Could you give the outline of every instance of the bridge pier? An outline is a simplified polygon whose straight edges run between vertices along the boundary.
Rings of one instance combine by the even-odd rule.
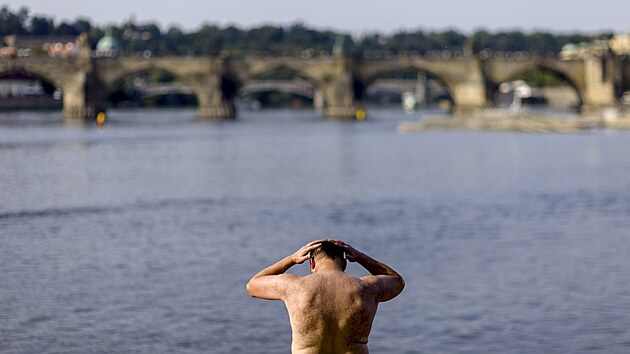
[[[223,62],[212,63],[220,68],[215,70],[207,74],[199,76],[190,81],[198,99],[198,107],[197,114],[199,118],[208,119],[215,119],[234,118],[236,114],[233,98],[235,88],[227,80],[222,77],[222,68]]]
[[[67,74],[64,82],[61,87],[63,95],[63,116],[65,121],[82,121],[86,119],[94,118],[99,111],[104,111],[105,103],[105,99],[99,99],[101,95],[96,92],[98,91],[95,87],[91,87],[93,83],[89,75],[82,71],[78,71],[71,74]]]
[[[324,116],[327,118],[333,118],[352,119],[356,117],[357,108],[351,107],[342,107],[336,106],[338,107],[327,107],[324,111]]]
[[[345,71],[340,73],[327,85],[321,88],[326,99],[327,104],[324,110],[324,116],[328,118],[355,118],[357,113],[358,105],[355,99],[352,76],[349,72]]]
[[[236,114],[234,107],[234,105],[228,102],[224,102],[217,106],[203,107],[205,106],[199,106],[197,111],[197,115],[199,118],[210,119],[215,119],[234,118]]]
[[[482,108],[482,106],[472,105],[458,105],[456,104],[453,108],[452,106],[451,114],[456,117],[463,118],[467,118],[471,117]]]
[[[77,58],[75,58],[63,61],[61,66],[57,61],[57,68],[61,70],[56,74],[60,76],[59,87],[63,94],[63,116],[65,121],[77,121],[82,122],[88,119],[94,119],[99,112],[104,112],[106,107],[107,95],[103,85],[95,72],[91,55],[91,49],[87,41],[87,34],[82,34],[78,40],[79,53]]]
[[[487,103],[486,84],[479,60],[473,60],[468,61],[466,71],[455,77],[450,77],[447,81],[451,82],[453,100],[455,105],[453,111],[453,115],[465,117],[469,116],[476,111],[484,107]]]
[[[62,88],[63,96],[63,116],[65,121],[83,121],[96,118],[97,114],[106,110],[106,99],[98,89],[92,88],[87,84],[80,85],[81,81],[85,81],[77,77],[72,83],[64,85]]]
[[[584,60],[584,71],[585,87],[583,95],[583,101],[579,111],[585,115],[598,115],[612,108],[616,108],[615,87],[615,82],[614,73],[615,75],[614,61],[606,57],[593,57]]]
[[[62,89],[63,95],[63,114],[64,120],[69,121],[77,121],[85,119],[87,116],[87,107],[85,104],[85,95],[82,89],[80,90],[70,87],[66,87]]]

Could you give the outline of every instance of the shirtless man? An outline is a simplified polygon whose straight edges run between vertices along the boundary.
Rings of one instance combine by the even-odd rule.
[[[378,304],[396,297],[404,289],[404,281],[400,275],[388,266],[372,258],[339,240],[316,240],[307,244],[294,253],[257,273],[249,282],[246,288],[251,296],[271,300],[282,300],[287,307],[292,331],[292,353],[369,353],[367,343]],[[358,263],[372,274],[368,276],[358,278],[345,273],[346,261]],[[303,277],[284,273],[295,264],[301,264],[310,259],[311,273]]]

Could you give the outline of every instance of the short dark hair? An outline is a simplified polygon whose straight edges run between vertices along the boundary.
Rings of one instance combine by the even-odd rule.
[[[342,265],[344,270],[345,270],[346,261],[345,256],[344,250],[332,242],[328,241],[323,241],[320,246],[315,249],[311,251],[311,255],[314,259],[327,258],[340,261]]]

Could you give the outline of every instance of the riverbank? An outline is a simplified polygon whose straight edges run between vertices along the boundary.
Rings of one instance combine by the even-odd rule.
[[[484,112],[467,117],[427,117],[417,122],[401,122],[396,129],[400,133],[410,133],[441,130],[459,130],[509,132],[548,133],[578,133],[601,129],[630,130],[630,114],[603,114],[599,116],[570,116],[538,114],[530,112],[523,112],[511,113],[503,111],[495,111],[493,112]]]

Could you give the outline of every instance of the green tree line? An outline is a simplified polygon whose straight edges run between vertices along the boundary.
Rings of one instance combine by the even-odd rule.
[[[92,24],[88,18],[78,18],[73,21],[57,23],[52,17],[31,14],[29,8],[23,7],[14,12],[5,4],[0,10],[0,36],[13,35],[78,35],[86,32],[93,47],[106,33],[118,38],[129,54],[138,53],[148,50],[154,55],[212,55],[224,51],[234,55],[300,55],[307,57],[314,55],[330,55],[336,42],[342,44],[347,55],[389,55],[412,54],[424,55],[428,53],[448,51],[454,53],[468,51],[476,53],[484,50],[490,52],[521,51],[542,55],[558,53],[566,43],[589,42],[593,40],[610,38],[613,33],[581,34],[557,34],[546,32],[535,32],[507,31],[492,33],[485,30],[479,30],[468,36],[455,30],[435,31],[425,31],[420,29],[412,31],[401,31],[391,34],[371,33],[356,38],[346,33],[310,28],[299,22],[285,26],[265,25],[247,29],[230,26],[222,27],[208,23],[195,31],[185,31],[175,25],[164,30],[156,23],[137,24],[128,22],[105,27]]]

